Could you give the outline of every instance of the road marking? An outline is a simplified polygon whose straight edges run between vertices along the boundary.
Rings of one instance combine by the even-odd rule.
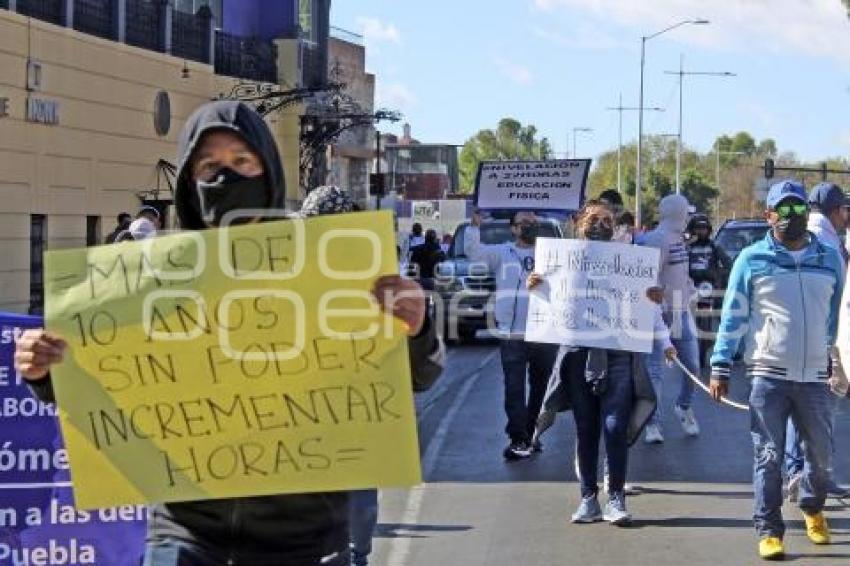
[[[479,366],[475,373],[467,379],[461,388],[428,445],[422,460],[423,479],[427,479],[436,467],[439,456],[448,434],[449,429],[473,388],[482,374],[483,369],[497,356],[498,350],[490,353]],[[409,491],[400,525],[417,525],[427,485],[425,482]],[[412,537],[407,536],[400,536],[393,539],[387,561],[387,566],[407,566]]]

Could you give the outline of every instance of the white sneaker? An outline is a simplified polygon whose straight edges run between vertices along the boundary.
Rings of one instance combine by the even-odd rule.
[[[648,424],[645,429],[645,435],[644,439],[645,443],[650,444],[660,444],[664,442],[664,439],[659,426],[655,424]]]
[[[686,435],[692,437],[698,436],[700,432],[699,426],[695,418],[692,408],[683,408],[677,405],[674,406],[674,411],[678,418]]]

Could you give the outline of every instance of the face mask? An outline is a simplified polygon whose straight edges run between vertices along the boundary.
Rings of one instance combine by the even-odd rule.
[[[588,227],[585,231],[586,238],[590,240],[605,241],[609,241],[613,238],[614,232],[613,228],[610,224],[603,222],[595,222]]]
[[[520,227],[520,238],[527,243],[534,243],[538,235],[539,231],[537,224],[521,224]]]
[[[805,215],[792,215],[785,218],[780,218],[776,224],[776,229],[782,241],[794,242],[803,239],[806,233],[807,227],[807,220]]]
[[[202,217],[207,224],[218,226],[226,214],[231,211],[264,208],[268,206],[269,194],[264,175],[252,177],[246,177],[228,168],[223,168],[215,176],[211,182],[197,181],[196,186],[198,193]],[[253,219],[247,216],[235,219],[231,224],[244,224]]]

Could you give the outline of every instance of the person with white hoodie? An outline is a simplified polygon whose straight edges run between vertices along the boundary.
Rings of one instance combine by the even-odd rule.
[[[659,202],[659,226],[640,238],[640,245],[660,249],[659,284],[663,295],[662,308],[665,320],[670,327],[672,341],[682,362],[693,374],[698,375],[700,371],[699,348],[695,322],[690,309],[690,303],[695,291],[689,272],[689,258],[684,236],[687,225],[690,205],[686,198],[680,195],[669,195]],[[664,439],[661,428],[662,416],[662,395],[665,363],[663,350],[657,343],[651,354],[647,355],[647,370],[654,386],[659,406],[645,430],[645,443],[662,443]],[[674,410],[687,436],[694,437],[699,434],[699,427],[691,406],[694,391],[694,387],[688,376],[677,367],[665,369],[679,376],[681,383],[679,394],[674,405]]]

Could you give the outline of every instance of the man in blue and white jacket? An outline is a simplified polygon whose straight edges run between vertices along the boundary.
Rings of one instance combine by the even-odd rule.
[[[723,306],[719,331],[712,358],[711,392],[716,401],[726,395],[733,360],[742,353],[752,385],[750,400],[751,430],[754,446],[754,522],[760,538],[759,555],[766,559],[780,558],[784,553],[783,539],[785,528],[782,517],[782,467],[787,419],[791,416],[801,433],[807,464],[801,484],[799,503],[805,519],[808,537],[816,544],[829,544],[829,530],[822,512],[826,496],[827,471],[831,457],[831,416],[832,395],[828,383],[831,370],[830,349],[835,342],[843,281],[842,259],[838,253],[806,230],[809,209],[804,188],[798,182],[784,181],[772,186],[768,194],[766,217],[772,229],[764,239],[743,250],[733,266]]]

